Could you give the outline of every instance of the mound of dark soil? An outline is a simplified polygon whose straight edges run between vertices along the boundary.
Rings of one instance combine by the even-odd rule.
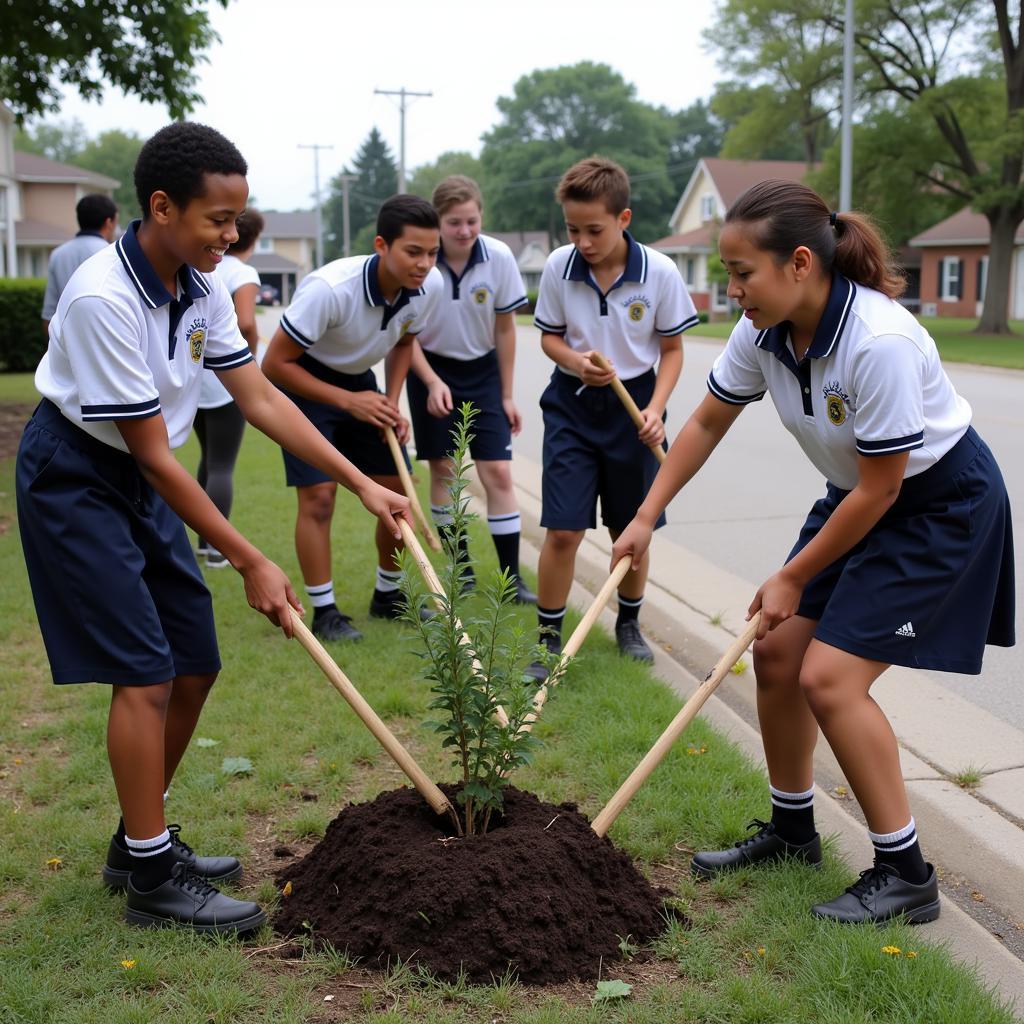
[[[664,931],[663,898],[640,874],[628,856],[597,835],[573,804],[551,805],[511,786],[506,792],[503,816],[485,837],[451,838],[448,820],[435,815],[416,790],[405,788],[385,793],[369,803],[347,806],[328,828],[323,840],[305,857],[278,875],[279,888],[291,881],[291,894],[283,899],[273,925],[286,936],[308,933],[374,966],[396,958],[416,960],[444,979],[456,976],[462,967],[471,979],[487,982],[513,967],[523,982],[544,983],[596,977],[600,965],[619,958],[621,938],[640,943]]]

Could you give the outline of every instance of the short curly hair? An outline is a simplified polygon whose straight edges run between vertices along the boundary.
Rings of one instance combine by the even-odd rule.
[[[179,207],[185,207],[193,199],[204,194],[203,178],[205,174],[246,175],[248,170],[246,162],[237,148],[219,132],[208,126],[193,122],[176,122],[158,131],[142,147],[135,166],[134,181],[137,196],[144,218],[148,218],[151,197],[155,191],[163,191]]]
[[[264,218],[259,211],[254,208],[248,207],[236,221],[236,229],[238,236],[236,242],[230,245],[228,251],[233,254],[246,251],[254,247],[265,226]]]

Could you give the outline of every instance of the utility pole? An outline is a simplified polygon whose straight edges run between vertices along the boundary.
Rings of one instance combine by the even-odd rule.
[[[340,182],[342,186],[342,194],[343,202],[342,206],[343,218],[343,257],[351,256],[350,229],[350,207],[349,184],[359,180],[358,175],[342,173],[336,176],[335,180]]]
[[[851,209],[852,203],[852,133],[854,26],[854,0],[846,0],[845,7],[843,60],[843,78],[841,128],[841,158],[839,208],[840,212],[845,212]]]
[[[403,87],[399,90],[390,90],[374,89],[375,94],[400,97],[399,101],[400,119],[400,148],[398,174],[398,191],[401,193],[405,191],[405,123],[406,97],[431,97],[433,92],[416,92],[407,90]]]
[[[316,224],[316,259],[315,264],[317,268],[323,265],[323,239],[322,212],[319,169],[319,150],[332,150],[334,145],[312,144],[298,144],[298,148],[314,150],[315,200]]]

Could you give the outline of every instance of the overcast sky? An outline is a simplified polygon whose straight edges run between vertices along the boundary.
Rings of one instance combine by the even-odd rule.
[[[233,0],[227,10],[213,5],[210,16],[222,40],[209,51],[209,63],[201,67],[200,91],[206,100],[191,116],[223,131],[239,147],[250,165],[250,189],[263,209],[310,208],[313,189],[313,153],[296,147],[301,143],[321,143],[335,147],[319,154],[322,187],[352,156],[375,123],[398,157],[399,121],[397,98],[374,95],[374,88],[431,91],[432,97],[408,101],[406,124],[406,164],[408,171],[450,149],[479,153],[481,136],[497,121],[496,99],[511,92],[516,79],[531,71],[589,60],[609,64],[635,86],[638,99],[677,110],[711,94],[718,71],[701,46],[701,31],[710,23],[715,0],[590,0],[586,4],[564,0],[452,0],[343,3],[333,0]],[[108,89],[101,103],[87,103],[69,92],[58,118],[80,118],[91,136],[112,127],[148,135],[169,121],[164,108],[145,105]]]

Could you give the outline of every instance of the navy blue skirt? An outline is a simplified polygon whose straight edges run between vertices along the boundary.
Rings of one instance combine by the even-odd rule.
[[[897,501],[859,544],[808,582],[797,614],[817,621],[816,639],[863,658],[903,666],[978,675],[985,645],[1014,646],[1014,575],[1012,530],[1009,501],[1000,471],[990,449],[971,427],[964,436],[934,467],[904,480]],[[788,562],[818,533],[847,493],[829,483],[826,495],[812,507]]]

